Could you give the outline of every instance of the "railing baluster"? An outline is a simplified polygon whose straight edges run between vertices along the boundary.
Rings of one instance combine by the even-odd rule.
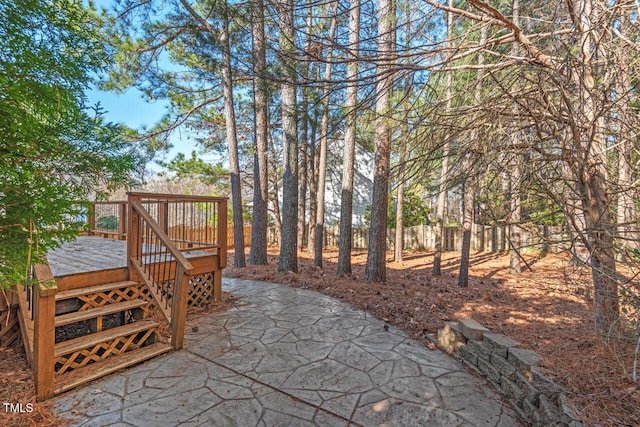
[[[170,323],[172,330],[172,344],[176,349],[182,346],[186,301],[189,291],[189,277],[194,268],[180,251],[192,249],[217,249],[221,267],[226,264],[226,199],[214,199],[201,196],[182,196],[148,195],[141,193],[130,193],[129,226],[138,230],[128,230],[128,240],[134,239],[137,232],[137,242],[129,242],[130,247],[136,249],[131,256],[133,265],[151,290],[153,296]],[[214,297],[220,298],[220,271],[214,273]],[[139,223],[134,227],[131,216],[133,215]]]

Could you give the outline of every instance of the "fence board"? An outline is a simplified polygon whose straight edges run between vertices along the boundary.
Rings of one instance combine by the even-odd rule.
[[[528,224],[521,225],[522,248],[534,250],[558,252],[568,250],[571,245],[571,239],[562,227],[557,227]],[[471,250],[496,252],[509,250],[508,226],[493,226],[473,223],[472,227]],[[404,228],[404,249],[431,251],[435,250],[435,233],[434,226],[424,224]],[[462,244],[462,227],[445,227],[443,239],[443,246],[445,251],[460,251]],[[369,229],[360,227],[352,229],[352,249],[368,249]],[[323,240],[324,247],[338,247],[340,239],[339,226],[325,226]],[[395,230],[391,227],[387,232],[387,243],[389,249],[393,248],[394,242]],[[250,246],[251,226],[246,224],[243,228],[246,247]],[[233,225],[229,223],[227,243],[229,247],[233,247]],[[276,244],[274,227],[268,229],[269,244]],[[210,234],[216,230],[209,230]]]

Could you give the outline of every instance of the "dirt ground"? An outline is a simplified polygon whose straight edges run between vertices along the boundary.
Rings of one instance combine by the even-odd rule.
[[[443,261],[443,276],[431,277],[433,253],[405,251],[403,262],[392,262],[392,253],[388,253],[387,283],[383,284],[366,283],[364,279],[366,251],[354,252],[352,274],[341,277],[336,274],[338,250],[325,250],[323,270],[313,266],[312,257],[304,253],[299,254],[299,273],[277,273],[277,248],[272,248],[267,266],[232,267],[233,254],[229,255],[225,276],[285,283],[292,286],[316,290],[347,302],[401,328],[413,337],[431,346],[427,334],[436,334],[446,320],[474,318],[494,332],[505,334],[521,343],[524,348],[532,349],[544,357],[543,367],[549,376],[564,386],[585,426],[640,426],[640,389],[631,380],[635,342],[635,326],[622,336],[599,337],[594,335],[591,307],[593,302],[591,277],[589,268],[571,266],[567,254],[529,254],[524,257],[533,271],[524,268],[519,277],[508,273],[509,255],[497,253],[479,252],[472,254],[469,286],[461,289],[457,284],[459,253],[445,253]]]
[[[563,385],[586,426],[640,426],[640,390],[631,379],[636,335],[631,330],[624,336],[597,337],[593,333],[591,272],[586,268],[571,266],[567,255],[524,255],[533,272],[525,269],[519,277],[508,274],[508,255],[482,252],[474,253],[471,258],[470,285],[466,288],[457,287],[458,253],[446,253],[443,262],[443,276],[431,277],[433,254],[406,251],[402,263],[391,262],[392,254],[388,254],[387,284],[372,284],[364,281],[365,251],[353,252],[353,274],[341,277],[336,274],[337,250],[325,250],[324,269],[313,267],[312,258],[304,252],[299,254],[299,274],[277,273],[277,248],[271,248],[267,266],[251,266],[239,269],[232,267],[233,252],[229,253],[228,267],[224,271],[225,276],[276,282],[319,291],[347,302],[401,328],[413,337],[429,346],[433,345],[427,336],[443,326],[444,321],[462,318],[474,318],[495,332],[505,334],[543,355],[545,371]],[[35,403],[32,376],[21,347],[0,349],[0,402]],[[33,412],[7,414],[0,406],[0,426],[62,426],[65,421],[52,416],[47,403],[36,403]],[[225,295],[223,302],[192,313],[188,317],[199,315],[204,311],[223,310],[233,303],[233,296]]]

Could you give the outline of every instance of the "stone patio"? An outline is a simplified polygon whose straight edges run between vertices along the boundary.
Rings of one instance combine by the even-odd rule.
[[[158,358],[53,399],[54,410],[59,416],[70,419],[72,425],[99,426],[284,426],[521,426],[514,414],[486,384],[444,353],[429,349],[407,337],[402,331],[344,303],[316,292],[263,282],[223,279],[224,290],[239,297],[234,307],[225,312],[208,315],[188,323],[185,349]]]

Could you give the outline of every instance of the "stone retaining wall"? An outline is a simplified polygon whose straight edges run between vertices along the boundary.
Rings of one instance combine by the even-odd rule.
[[[563,395],[562,387],[544,376],[539,364],[543,357],[533,351],[521,348],[521,344],[504,335],[492,333],[475,320],[466,319],[458,321],[445,322],[445,327],[438,332],[438,343],[448,352],[455,353],[466,363],[483,376],[503,395],[509,400],[525,421],[534,426],[566,426],[575,427],[582,426]]]

